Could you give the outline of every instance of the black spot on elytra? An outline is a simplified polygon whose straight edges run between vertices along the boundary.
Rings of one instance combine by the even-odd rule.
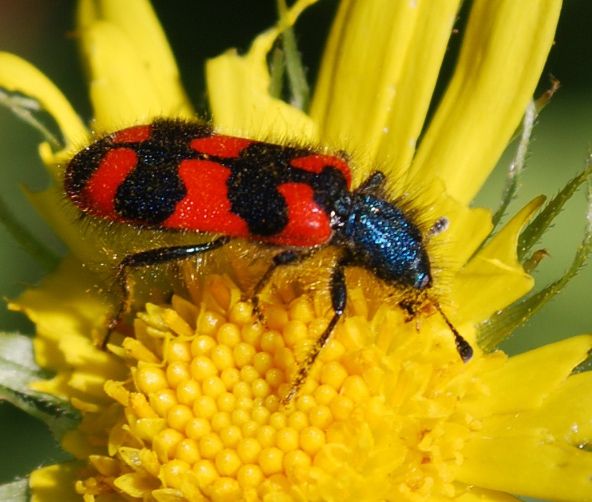
[[[141,164],[135,168],[118,188],[115,199],[115,208],[118,214],[128,220],[141,222],[150,225],[155,225],[161,223],[172,215],[178,202],[182,200],[186,193],[185,186],[179,178],[176,169],[166,164],[157,165],[151,164]]]
[[[238,159],[233,159],[231,166],[231,175],[228,181],[228,197],[231,203],[232,212],[238,215],[245,220],[251,234],[258,236],[271,236],[280,232],[288,223],[287,205],[282,195],[278,192],[277,188],[285,176],[289,160],[285,154],[285,149],[272,145],[256,143],[244,149]]]
[[[328,166],[317,174],[293,167],[290,162],[297,158],[311,155],[313,151],[264,143],[254,143],[241,152],[239,158],[233,159],[229,165],[232,173],[228,182],[228,197],[232,205],[232,211],[244,219],[247,223],[250,233],[256,236],[272,236],[281,232],[288,223],[288,208],[285,200],[277,188],[284,183],[304,183],[312,187],[315,201],[329,213],[334,209],[334,203],[340,200],[348,193],[345,177],[336,167]]]
[[[179,121],[160,120],[153,123],[150,139],[132,145],[138,157],[137,165],[118,188],[115,199],[115,208],[118,214],[126,219],[148,225],[159,225],[173,214],[177,204],[186,196],[186,189],[178,174],[178,168],[181,162],[186,159],[199,157],[190,147],[190,141],[194,138],[211,135],[211,130],[207,127],[197,124],[189,124]]]
[[[92,144],[81,151],[74,156],[69,163],[66,169],[64,181],[65,192],[71,199],[76,200],[94,173],[98,168],[104,156],[113,145],[109,138],[105,138]]]

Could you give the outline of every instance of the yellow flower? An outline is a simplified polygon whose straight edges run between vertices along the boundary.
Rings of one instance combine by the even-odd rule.
[[[536,198],[484,245],[492,227],[490,212],[468,206],[519,125],[552,43],[560,7],[559,0],[477,0],[473,3],[456,69],[432,120],[424,123],[460,1],[341,0],[308,114],[270,95],[267,57],[278,35],[314,0],[298,0],[277,26],[257,37],[245,56],[233,50],[207,62],[208,98],[216,131],[245,137],[318,144],[351,152],[357,184],[377,165],[391,177],[394,195],[413,198],[428,223],[446,215],[451,227],[429,246],[442,263],[437,295],[456,326],[476,349],[468,364],[460,362],[450,330],[439,315],[419,314],[413,323],[368,274],[348,273],[349,307],[292,404],[280,403],[306,351],[327,325],[330,309],[325,287],[307,289],[330,256],[279,276],[262,298],[266,323],[255,320],[243,286],[257,274],[254,245],[236,243],[200,268],[182,266],[182,287],[169,304],[144,303],[133,322],[133,337],[114,336],[107,352],[94,343],[110,309],[109,295],[93,289],[107,274],[97,263],[111,264],[133,250],[169,239],[160,232],[108,234],[93,226],[82,228],[61,200],[63,163],[91,137],[64,96],[40,72],[14,55],[0,53],[0,87],[36,98],[59,124],[67,146],[57,153],[44,143],[39,151],[55,182],[51,188],[30,198],[72,250],[58,270],[13,303],[37,325],[34,346],[38,366],[56,373],[52,379],[33,382],[35,390],[67,400],[80,412],[81,422],[63,436],[62,446],[76,458],[70,463],[40,468],[29,476],[33,500],[304,500],[489,501],[516,500],[511,494],[575,501],[592,500],[592,458],[586,447],[592,436],[591,373],[571,374],[592,347],[592,336],[579,336],[511,358],[500,351],[485,353],[476,345],[476,327],[532,289],[533,283],[515,254],[521,229],[543,202]],[[94,112],[93,130],[103,133],[160,117],[193,117],[193,111],[181,87],[172,53],[150,6],[144,0],[79,1],[78,24]]]

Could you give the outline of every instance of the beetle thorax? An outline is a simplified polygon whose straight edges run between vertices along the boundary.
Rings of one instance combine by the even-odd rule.
[[[348,250],[352,264],[368,269],[380,278],[391,284],[410,287],[421,290],[430,286],[432,281],[430,263],[420,230],[402,210],[395,205],[376,196],[363,193],[354,193],[351,198],[349,212],[343,226],[337,229],[336,244]]]

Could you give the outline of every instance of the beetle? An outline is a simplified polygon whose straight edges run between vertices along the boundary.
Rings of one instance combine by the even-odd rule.
[[[278,267],[303,261],[325,246],[334,246],[339,252],[331,271],[330,292],[333,316],[298,371],[286,401],[295,395],[345,310],[347,293],[344,270],[348,267],[362,267],[389,285],[410,290],[418,298],[433,286],[430,258],[426,249],[426,237],[406,212],[385,196],[385,175],[378,170],[357,188],[352,191],[350,170],[345,156],[325,154],[310,148],[274,144],[218,134],[202,123],[159,118],[149,124],[130,127],[113,133],[89,145],[72,158],[66,168],[64,182],[66,195],[83,213],[143,228],[220,234],[207,243],[156,248],[129,255],[120,262],[117,276],[124,298],[108,329],[114,329],[128,301],[127,274],[129,269],[186,258],[222,247],[236,236],[279,248],[267,270],[254,288],[253,302],[256,308],[259,295]],[[448,319],[437,302],[431,301],[454,336],[458,353],[465,363],[472,357],[472,348]],[[402,305],[413,316],[417,305],[407,302]],[[439,219],[433,227],[436,231],[444,225],[445,219]]]

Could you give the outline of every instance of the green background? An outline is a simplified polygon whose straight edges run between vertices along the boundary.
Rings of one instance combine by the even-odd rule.
[[[562,87],[539,119],[519,197],[511,206],[511,214],[540,192],[551,196],[584,165],[592,143],[592,37],[588,34],[592,18],[592,2],[585,0],[566,0],[554,46],[542,80],[541,89],[546,88],[550,74],[559,79]],[[202,61],[232,46],[245,50],[253,36],[271,24],[275,18],[274,0],[174,1],[155,0],[154,5],[169,37],[180,66],[186,87],[193,100],[203,106],[204,99]],[[85,120],[91,117],[83,75],[79,66],[73,20],[74,1],[61,0],[0,0],[0,50],[13,52],[29,60],[49,76],[65,93]],[[14,211],[15,215],[43,241],[60,253],[64,250],[42,221],[31,209],[18,188],[23,184],[35,188],[43,187],[45,180],[37,153],[38,134],[0,107],[0,196]],[[505,348],[513,353],[566,337],[592,331],[592,267],[587,267],[566,290],[506,343]],[[0,403],[0,440],[2,445],[0,459],[0,483],[25,474],[37,466],[54,462],[62,457],[43,425],[8,405]],[[579,191],[540,245],[550,253],[536,272],[537,286],[544,285],[560,275],[568,265],[583,234],[586,207],[584,193]],[[0,293],[10,299],[43,276],[44,270],[0,227]],[[296,31],[311,81],[314,77],[320,53],[336,4],[334,0],[324,0],[305,13]],[[476,204],[495,208],[502,189],[505,171],[515,147],[511,146],[488,183],[477,199]],[[0,329],[6,331],[18,330],[29,333],[33,330],[26,320],[0,306]],[[460,22],[460,34],[454,35],[448,57],[450,67],[463,30]]]

